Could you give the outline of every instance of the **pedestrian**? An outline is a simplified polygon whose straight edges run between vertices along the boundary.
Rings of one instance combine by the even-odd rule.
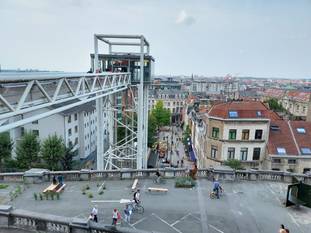
[[[112,225],[116,226],[117,222],[119,218],[119,213],[117,209],[116,208],[113,210],[112,217]]]
[[[284,225],[282,223],[279,230],[279,233],[287,233],[287,232]]]
[[[93,214],[93,220],[96,222],[98,222],[98,217],[97,219],[98,211],[97,206],[95,205],[92,210],[91,213],[92,216]]]
[[[130,223],[130,218],[132,211],[132,210],[129,204],[126,204],[124,211],[125,219],[126,222],[129,223]]]

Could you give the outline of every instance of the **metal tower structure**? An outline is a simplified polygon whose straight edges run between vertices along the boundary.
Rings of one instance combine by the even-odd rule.
[[[148,83],[150,82],[152,65],[149,54],[149,44],[144,36],[112,35],[106,35],[94,34],[94,52],[92,62],[93,73],[50,73],[38,74],[34,73],[22,74],[18,73],[0,76],[0,132],[5,132],[32,122],[80,105],[96,100],[97,120],[97,170],[112,169],[126,167],[130,167],[139,169],[147,167],[148,110]],[[106,125],[103,121],[103,110],[108,114],[108,130],[109,140],[108,150],[104,151],[103,129]],[[130,62],[127,69],[114,69],[116,60],[125,57]],[[108,45],[109,53],[104,56],[98,53],[98,41],[103,41]],[[119,47],[139,48],[139,52],[116,52],[111,49]],[[118,130],[121,126],[126,130],[122,138],[118,138]],[[35,115],[26,118],[27,113],[37,111]]]
[[[105,70],[116,72],[124,71],[131,72],[131,84],[128,90],[124,92],[124,102],[120,111],[120,102],[116,101],[115,95],[111,95],[107,102],[106,109],[110,115],[108,124],[109,130],[109,149],[104,153],[102,147],[98,148],[97,153],[97,167],[101,169],[105,169],[114,167],[119,168],[120,161],[127,160],[131,160],[135,163],[137,169],[147,168],[147,155],[148,151],[147,147],[148,131],[148,85],[151,80],[153,59],[149,54],[149,42],[141,35],[112,35],[94,34],[94,53],[92,56],[92,68],[95,73]],[[99,54],[98,49],[98,41],[104,42],[108,47],[108,54]],[[118,142],[118,126],[124,127],[126,135]],[[133,52],[120,52],[115,49],[127,47],[128,50],[137,50]],[[98,99],[98,108],[100,109],[103,102]],[[121,119],[116,116],[119,111],[122,115]],[[98,125],[103,125],[99,121]]]

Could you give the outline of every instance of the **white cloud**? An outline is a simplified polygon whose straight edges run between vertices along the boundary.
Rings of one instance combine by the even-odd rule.
[[[185,10],[181,10],[178,15],[176,21],[177,24],[191,25],[195,23],[195,18],[192,16],[188,15],[188,14]]]

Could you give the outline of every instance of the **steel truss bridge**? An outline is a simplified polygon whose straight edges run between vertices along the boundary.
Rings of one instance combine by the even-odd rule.
[[[14,131],[14,129],[52,115],[95,100],[96,102],[97,126],[97,170],[105,170],[118,169],[124,167],[128,167],[140,169],[147,167],[148,98],[148,86],[144,85],[144,56],[149,55],[149,44],[143,36],[107,35],[102,35],[94,34],[94,53],[95,57],[93,67],[94,73],[43,73],[38,74],[34,73],[6,75],[0,75],[0,132]],[[109,47],[109,54],[116,54],[112,50],[113,46],[122,46],[139,47],[140,51],[134,55],[139,55],[140,61],[139,83],[135,85],[131,83],[131,73],[123,72],[101,72],[98,57],[98,41],[104,41]],[[108,128],[108,145],[104,151],[104,129]],[[118,128],[123,127],[125,130],[125,136],[120,139],[118,136]],[[107,112],[107,122],[104,122],[103,116],[103,112]],[[124,100],[121,104],[116,101],[117,98]],[[136,42],[129,42],[129,40],[136,40]],[[123,115],[118,117],[118,113]]]

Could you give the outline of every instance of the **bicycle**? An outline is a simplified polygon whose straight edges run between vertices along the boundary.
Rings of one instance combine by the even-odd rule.
[[[144,207],[140,204],[142,203],[135,203],[135,201],[130,204],[131,206],[131,208],[133,213],[136,212],[140,214],[143,214],[144,212]]]
[[[217,197],[217,195],[215,191],[212,191],[212,193],[211,191],[209,195],[211,199],[216,199]],[[221,188],[219,191],[219,196],[222,196],[224,192],[223,188],[222,190]]]

